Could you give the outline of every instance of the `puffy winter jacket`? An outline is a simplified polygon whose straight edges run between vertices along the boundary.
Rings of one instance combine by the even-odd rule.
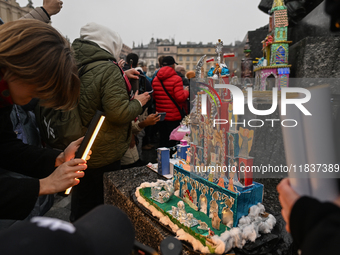
[[[160,80],[162,81],[166,89],[176,102],[181,107],[188,97],[189,95],[189,91],[183,89],[183,83],[181,78],[174,69],[168,66],[165,66],[160,69],[157,74],[152,84],[154,92],[153,91],[153,96],[156,102],[156,112],[166,112],[165,121],[172,121],[181,120],[181,115],[178,109],[172,101],[168,96],[164,90],[161,84]]]
[[[130,101],[122,74],[117,66],[111,62],[107,61],[108,63],[100,64],[85,72],[81,77],[81,86],[79,108],[80,115],[82,119],[83,125],[88,126],[97,109],[104,111],[106,118],[96,139],[92,147],[92,153],[91,158],[88,162],[89,168],[98,168],[109,164],[121,159],[130,144],[131,136],[131,122],[142,112],[142,108],[138,100],[134,100]],[[76,39],[72,45],[74,49],[76,58],[80,67],[96,61],[114,60],[113,55],[107,51],[99,47],[96,43],[82,39]]]

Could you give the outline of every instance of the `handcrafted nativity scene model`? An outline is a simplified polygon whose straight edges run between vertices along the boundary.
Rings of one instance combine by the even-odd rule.
[[[280,88],[289,86],[290,65],[288,63],[289,45],[292,41],[287,41],[288,33],[288,19],[287,8],[285,5],[283,0],[274,0],[269,21],[269,32],[262,44],[263,57],[259,59],[257,64],[254,68],[255,76],[255,83],[254,90],[264,91],[268,90],[272,90],[273,87],[277,87],[279,91]]]

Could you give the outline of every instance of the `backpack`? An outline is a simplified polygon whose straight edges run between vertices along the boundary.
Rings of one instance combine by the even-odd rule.
[[[42,139],[48,147],[64,150],[70,143],[85,135],[87,128],[83,124],[79,112],[78,106],[71,110],[70,111],[56,110],[52,108],[47,108],[43,107],[38,104],[35,110],[36,119],[41,133]],[[79,78],[87,72],[91,70],[97,66],[108,62],[108,59],[103,61],[98,61],[85,65],[78,69],[78,74]],[[111,61],[119,67],[125,81],[126,86],[129,94],[131,90],[131,85],[128,79],[120,67],[115,62]]]

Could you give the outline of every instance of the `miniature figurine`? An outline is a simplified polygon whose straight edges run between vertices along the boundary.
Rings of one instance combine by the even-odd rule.
[[[172,206],[172,210],[171,213],[173,217],[177,218],[178,216],[178,208],[177,208],[174,206]]]
[[[231,179],[233,178],[229,179],[228,187],[228,191],[229,190],[233,192],[235,192],[233,184],[233,179]]]
[[[192,213],[188,213],[187,216],[187,223],[189,226],[190,227],[192,225],[193,215]]]
[[[207,214],[207,200],[205,196],[203,196],[201,200],[200,198],[200,211],[206,214]]]
[[[184,215],[186,215],[185,206],[183,201],[179,201],[177,204],[178,210],[178,216],[180,217]]]
[[[233,170],[229,173],[229,177],[228,190],[229,190],[233,192],[235,192],[234,186],[233,183],[234,176],[236,172],[233,171]]]
[[[219,218],[217,213],[215,212],[213,212],[212,225],[212,227],[218,230],[220,229],[220,225],[221,219]]]
[[[249,153],[251,149],[251,143],[249,143],[253,138],[253,130],[251,131],[248,129],[244,129],[241,127],[240,126],[239,135],[240,139],[239,140],[240,149],[239,153],[239,157],[249,158]]]
[[[209,227],[208,229],[209,233],[209,237],[213,237],[215,235],[214,231],[212,231]]]
[[[204,222],[199,220],[198,222],[200,225],[196,228],[203,230],[209,230],[207,223]]]
[[[193,209],[197,211],[198,211],[198,207],[195,204],[193,200],[189,191],[190,190],[186,190],[184,195],[183,197],[183,201],[184,201]]]
[[[214,176],[212,172],[210,172],[208,176],[208,181],[213,182],[213,176]]]
[[[225,188],[224,182],[224,178],[223,177],[224,177],[224,173],[222,171],[221,176],[221,177],[220,177],[218,182],[217,185],[223,188]]]
[[[222,69],[219,64],[219,63],[214,64],[216,65],[215,69],[213,71],[214,76],[216,73],[217,77],[220,73],[221,75]]]

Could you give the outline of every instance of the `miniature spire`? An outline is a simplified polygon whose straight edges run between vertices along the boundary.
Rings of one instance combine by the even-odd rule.
[[[285,7],[284,0],[274,0],[273,3],[272,10],[275,9],[282,9],[280,8]]]
[[[217,59],[217,63],[220,64],[221,64],[221,56],[223,45],[223,41],[220,39],[218,39],[218,43],[216,43],[216,48],[215,50],[218,55]]]

